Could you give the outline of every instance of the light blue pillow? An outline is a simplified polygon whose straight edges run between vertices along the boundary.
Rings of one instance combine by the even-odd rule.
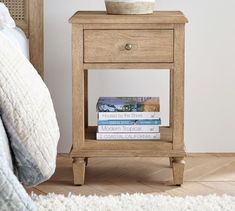
[[[8,163],[6,156],[6,154],[4,151],[5,148],[3,142],[3,137],[0,136],[0,210],[3,211],[32,211],[36,210],[36,208],[33,202],[26,192],[22,185],[19,182]]]

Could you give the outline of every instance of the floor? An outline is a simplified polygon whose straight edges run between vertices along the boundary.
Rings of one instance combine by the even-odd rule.
[[[67,195],[70,192],[75,194],[88,195],[103,195],[127,193],[134,193],[138,192],[156,194],[168,194],[174,196],[199,195],[203,195],[215,193],[220,195],[225,193],[235,195],[235,155],[202,155],[197,155],[189,156],[186,161],[186,167],[184,176],[185,180],[184,185],[177,187],[172,185],[172,172],[167,158],[102,158],[90,159],[86,171],[86,176],[85,185],[81,186],[73,186],[73,178],[70,158],[64,155],[59,156],[57,162],[57,168],[53,177],[48,181],[36,187],[26,190],[30,193],[32,191],[37,194],[46,194],[50,192]]]

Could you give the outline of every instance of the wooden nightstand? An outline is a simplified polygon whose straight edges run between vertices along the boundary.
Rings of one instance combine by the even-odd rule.
[[[157,12],[151,15],[108,15],[104,12],[97,11],[89,12],[78,12],[69,20],[72,24],[72,44],[73,66],[73,145],[71,153],[73,160],[74,184],[79,185],[84,184],[85,170],[86,162],[89,157],[123,157],[127,156],[150,157],[169,157],[171,166],[173,170],[174,184],[179,185],[183,184],[184,161],[185,154],[184,145],[184,47],[185,24],[187,20],[183,14],[179,11]],[[88,122],[88,100],[87,95],[88,91],[88,69],[157,69],[170,69],[170,127],[161,127],[161,140],[151,141],[96,141],[95,136],[96,128],[89,127]]]

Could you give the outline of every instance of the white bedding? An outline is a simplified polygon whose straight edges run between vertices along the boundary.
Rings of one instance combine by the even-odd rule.
[[[0,33],[4,34],[13,44],[16,48],[20,50],[27,59],[29,59],[29,42],[25,34],[20,28],[16,27],[12,28],[5,28],[1,30],[0,29]]]
[[[28,41],[23,31],[16,27],[14,21],[5,5],[0,2],[0,211],[33,211],[37,210],[32,200],[18,180],[19,179],[29,185],[35,185],[52,175],[55,169],[56,149],[59,136],[59,132],[50,95],[42,80],[28,60],[29,58],[29,48]],[[32,101],[38,106],[33,106]],[[50,159],[46,154],[52,156]],[[47,128],[47,131],[40,128]],[[28,147],[32,145],[32,150]],[[33,148],[37,147],[36,152]],[[24,115],[28,120],[24,119]],[[17,96],[19,94],[22,96]]]
[[[57,151],[57,145],[59,138],[59,130],[52,101],[49,91],[39,75],[32,65],[15,47],[6,37],[0,33],[0,113],[5,127],[8,134],[14,156],[19,179],[23,183],[27,186],[34,186],[46,180],[54,173]]]
[[[0,117],[0,139],[1,145],[3,149],[3,154],[4,152],[3,157],[7,158],[6,159],[6,162],[8,166],[11,170],[13,170],[13,166],[12,161],[10,150],[8,138],[4,127],[2,122],[1,115]]]
[[[0,33],[4,34],[13,44],[17,49],[21,51],[26,58],[29,59],[29,45],[28,40],[26,36],[23,31],[19,28],[17,27],[13,27],[15,28],[5,28],[1,30],[0,29]],[[4,150],[5,156],[7,159],[8,166],[13,170],[13,166],[10,152],[9,148],[8,138],[6,134],[5,129],[2,122],[1,115],[0,117],[0,139],[1,139]]]
[[[16,26],[15,22],[11,16],[9,11],[7,7],[6,7],[4,3],[0,2],[0,30],[4,29],[5,28],[14,28]]]

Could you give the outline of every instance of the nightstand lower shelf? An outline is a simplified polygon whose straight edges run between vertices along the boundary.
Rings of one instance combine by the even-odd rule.
[[[88,160],[88,158],[97,157],[170,157],[170,166],[172,167],[173,171],[174,178],[174,183],[177,185],[183,184],[182,183],[184,164],[184,158],[186,155],[185,151],[179,150],[173,150],[172,129],[168,127],[161,127],[160,131],[162,139],[158,140],[120,140],[116,141],[110,140],[101,141],[96,139],[96,127],[90,127],[86,129],[85,141],[78,149],[74,148],[71,151],[70,155],[73,159],[74,184],[79,185],[84,184],[85,170]]]
[[[112,140],[103,140],[105,141],[96,140],[96,127],[90,127],[86,129],[85,141],[78,149],[74,148],[71,152],[71,157],[106,157],[110,156],[121,157],[129,156],[134,157],[132,156],[162,157],[167,156],[165,157],[185,156],[185,152],[181,150],[173,150],[172,133],[172,129],[168,127],[161,127],[160,131],[161,135],[161,140],[120,140],[116,141]]]

